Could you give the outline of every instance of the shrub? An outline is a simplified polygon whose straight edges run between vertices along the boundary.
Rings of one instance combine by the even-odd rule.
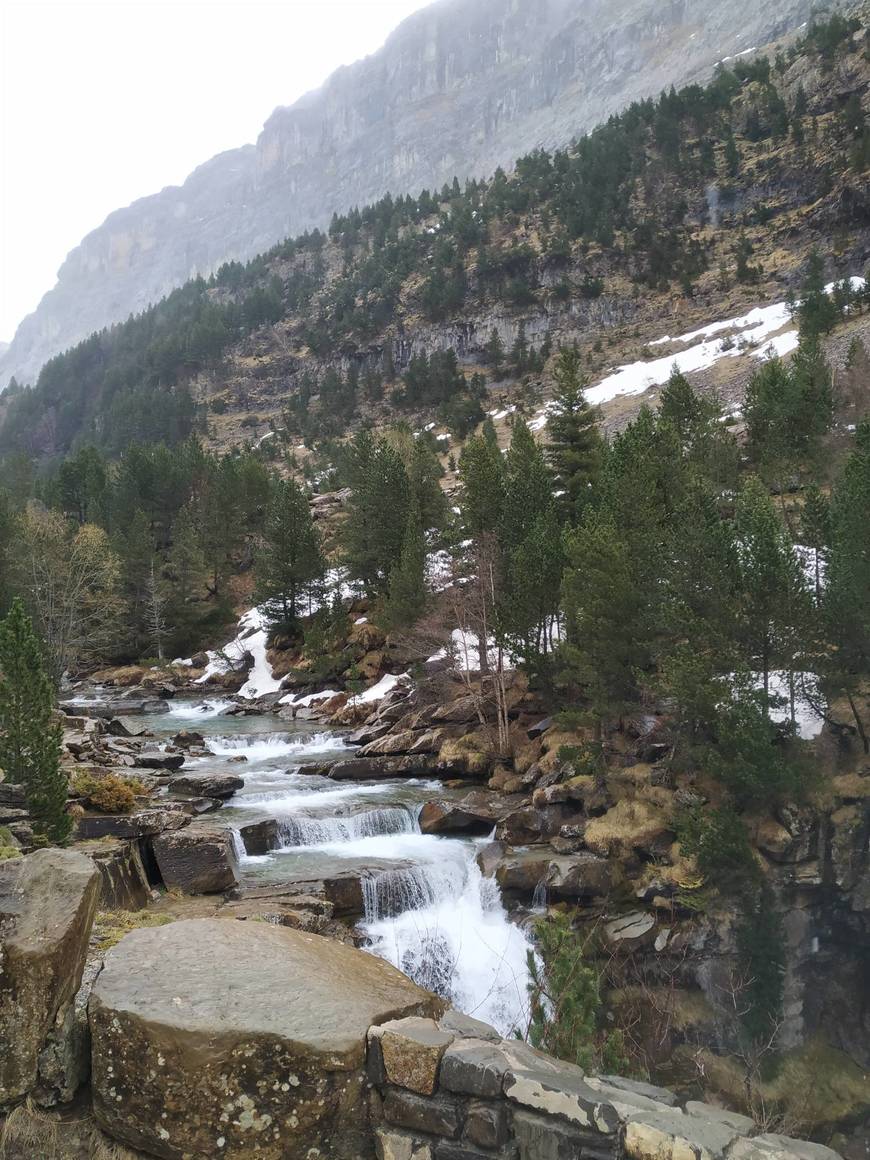
[[[101,813],[112,814],[120,814],[128,812],[135,807],[136,799],[145,794],[146,789],[143,783],[135,778],[125,778],[113,773],[98,777],[91,773],[83,771],[73,775],[72,787],[77,796],[83,797],[89,807]]]

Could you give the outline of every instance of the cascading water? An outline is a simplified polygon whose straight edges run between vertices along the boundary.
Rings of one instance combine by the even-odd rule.
[[[333,733],[322,733],[300,738],[299,734],[285,733],[273,733],[265,735],[214,735],[206,738],[206,746],[213,755],[220,757],[236,757],[243,756],[250,762],[270,761],[281,758],[302,759],[332,752],[345,748],[342,740]]]
[[[485,841],[424,835],[418,825],[419,806],[436,792],[444,793],[441,783],[405,780],[342,784],[304,771],[305,765],[346,748],[341,736],[326,732],[310,735],[289,731],[263,732],[263,719],[228,716],[217,722],[202,725],[209,757],[196,760],[221,766],[240,755],[248,760],[232,767],[243,775],[245,785],[228,803],[226,820],[233,828],[233,841],[244,875],[258,882],[310,881],[335,875],[358,874],[362,885],[365,913],[359,927],[369,951],[384,958],[424,986],[440,994],[458,1008],[490,1023],[506,1036],[527,1026],[530,941],[522,928],[509,922],[496,881],[482,876],[475,857]],[[239,830],[263,820],[277,823],[276,847],[268,854],[248,855]],[[221,715],[220,700],[198,705],[200,717]],[[178,726],[164,717],[167,737]],[[190,707],[172,717],[190,715]]]

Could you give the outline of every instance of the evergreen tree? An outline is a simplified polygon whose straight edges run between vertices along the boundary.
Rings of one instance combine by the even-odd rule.
[[[607,721],[618,719],[637,698],[637,673],[649,664],[650,655],[646,637],[646,613],[644,593],[632,566],[632,554],[618,527],[600,513],[589,512],[579,527],[566,537],[567,567],[562,591],[567,625],[567,643],[563,650],[567,681],[585,687],[592,715],[600,733]]]
[[[816,604],[821,604],[822,588],[822,578],[826,563],[826,558],[831,540],[831,521],[830,504],[817,485],[813,482],[805,491],[803,508],[801,514],[801,534],[804,545],[812,551],[813,580]]]
[[[588,405],[585,398],[586,379],[582,372],[579,352],[565,347],[559,353],[554,370],[556,386],[548,420],[549,445],[547,451],[558,489],[564,492],[560,505],[571,523],[577,523],[591,499],[601,466],[602,448],[597,412]]]
[[[738,952],[746,983],[741,999],[743,1028],[751,1041],[763,1045],[770,1041],[775,1032],[782,1014],[787,941],[772,889],[767,883],[762,883],[751,900],[744,903],[744,913],[737,931]]]
[[[495,531],[500,525],[504,504],[505,478],[504,458],[500,453],[496,444],[481,437],[475,436],[468,440],[460,456],[459,471],[462,487],[462,515],[469,534],[475,538]]]
[[[830,638],[835,650],[827,659],[826,681],[835,688],[846,690],[865,752],[870,752],[870,741],[865,724],[860,716],[854,692],[870,671],[870,504],[870,423],[865,421],[858,428],[855,448],[833,490],[830,513],[830,554],[825,595],[825,608]]]
[[[53,693],[40,646],[20,599],[16,598],[7,616],[0,624],[0,764],[9,782],[24,785],[28,807],[34,818],[36,832],[52,843],[63,844],[69,838],[73,820],[66,812],[67,780],[60,767],[61,725],[53,719]]]
[[[363,431],[354,440],[351,446],[349,465],[350,499],[348,517],[343,529],[345,553],[351,576],[360,582],[368,593],[377,597],[386,596],[393,568],[400,560],[407,522],[411,493],[410,483],[400,454],[385,441],[374,438],[369,432]]]
[[[316,594],[323,579],[325,567],[319,536],[313,521],[307,495],[294,479],[276,481],[268,508],[257,566],[258,600],[264,605],[268,621],[292,630],[310,601]]]
[[[199,625],[202,615],[202,599],[205,593],[206,563],[200,545],[195,521],[190,506],[185,506],[180,511],[172,527],[172,538],[167,560],[167,572],[171,582],[166,609],[166,618],[171,627],[172,646],[184,655],[188,648],[199,643]]]
[[[494,328],[484,349],[484,360],[493,373],[493,379],[498,380],[502,377],[501,373],[503,368],[505,353],[503,344],[498,330]]]
[[[504,497],[499,538],[504,550],[510,550],[523,540],[537,520],[553,508],[553,479],[542,451],[524,420],[516,418],[513,425],[511,443],[505,458]]]
[[[801,290],[801,299],[798,311],[799,328],[802,337],[813,338],[830,331],[839,319],[838,310],[830,295],[825,292],[824,271],[824,261],[818,250],[812,250],[807,262],[807,270]]]
[[[407,627],[413,624],[424,611],[426,600],[425,567],[426,563],[426,548],[423,525],[418,501],[414,496],[410,504],[400,558],[390,574],[389,590],[384,617],[390,629]]]
[[[768,698],[771,669],[778,665],[793,675],[797,659],[807,644],[808,596],[800,563],[774,508],[767,490],[757,478],[750,478],[744,485],[738,498],[735,516],[735,528],[740,578],[741,627],[748,665],[760,671],[766,703]]]

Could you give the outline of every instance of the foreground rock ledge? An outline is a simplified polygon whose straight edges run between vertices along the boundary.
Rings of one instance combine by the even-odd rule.
[[[57,1019],[60,1023],[80,984],[99,890],[99,875],[92,861],[78,852],[48,849],[0,864],[0,1106],[15,1101],[33,1089],[37,1081],[38,1057]]]
[[[312,1157],[355,1160],[373,1155],[364,1072],[368,1027],[409,1015],[440,1015],[444,1005],[382,960],[325,938],[267,924],[212,919],[183,921],[129,934],[109,954],[89,1002],[93,1043],[93,1094],[96,1119],[112,1137],[168,1160],[216,1156],[249,1160],[308,1160]]]

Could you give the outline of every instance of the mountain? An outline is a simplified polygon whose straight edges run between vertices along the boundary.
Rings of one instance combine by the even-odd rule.
[[[487,175],[537,146],[562,146],[638,97],[709,75],[716,62],[760,45],[801,24],[818,5],[810,0],[557,0],[441,0],[402,22],[379,52],[332,75],[322,88],[271,114],[257,142],[219,155],[196,169],[181,187],[170,187],[113,213],[66,258],[55,286],[21,324],[8,351],[0,357],[0,380],[33,381],[46,359],[93,332],[137,312],[196,274],[209,274],[227,260],[248,258],[287,236],[326,225],[332,213],[373,201],[388,191],[416,193],[459,177]]]
[[[838,15],[776,45],[770,57],[743,57],[722,68],[706,89],[693,85],[633,104],[564,151],[535,151],[517,160],[512,173],[412,197],[390,198],[334,218],[327,235],[318,230],[281,243],[247,264],[227,263],[212,279],[193,279],[135,318],[92,336],[44,365],[35,388],[7,390],[0,406],[0,454],[19,451],[45,462],[90,442],[112,457],[135,443],[179,443],[195,431],[224,449],[276,433],[261,453],[325,441],[363,424],[389,425],[400,413],[420,427],[436,417],[458,441],[481,420],[483,401],[508,416],[505,405],[539,406],[552,374],[547,358],[558,346],[581,344],[595,389],[618,363],[634,364],[635,404],[655,363],[669,372],[672,359],[662,338],[740,316],[759,304],[781,304],[746,336],[750,321],[733,328],[725,360],[713,371],[708,352],[697,352],[712,389],[737,403],[749,369],[772,338],[786,352],[787,293],[801,294],[809,257],[817,249],[831,279],[864,273],[870,253],[870,200],[865,176],[870,163],[868,12],[847,20]]]

